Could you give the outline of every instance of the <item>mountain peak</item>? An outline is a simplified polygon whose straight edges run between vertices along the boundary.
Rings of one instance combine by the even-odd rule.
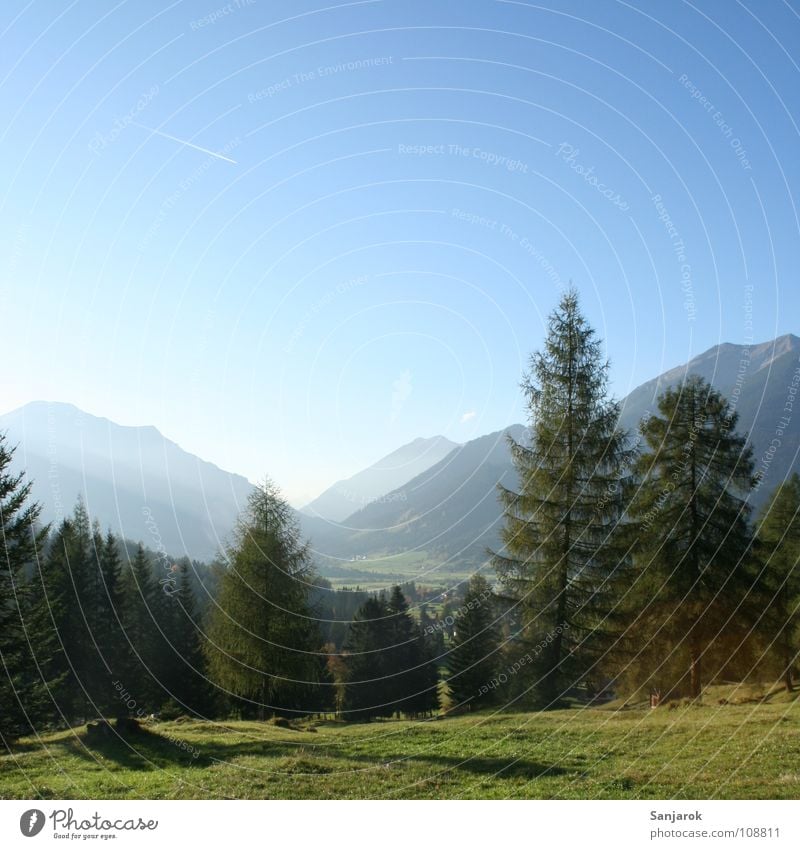
[[[418,437],[383,457],[367,468],[344,480],[340,480],[303,508],[302,513],[335,522],[340,522],[370,503],[382,498],[437,463],[460,446],[441,435],[430,437]]]

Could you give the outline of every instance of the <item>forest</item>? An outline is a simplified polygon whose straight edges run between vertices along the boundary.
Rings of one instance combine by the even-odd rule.
[[[0,660],[0,734],[6,745],[24,735],[77,725],[187,716],[259,720],[326,715],[348,722],[457,715],[486,709],[540,712],[615,699],[699,700],[710,682],[778,682],[792,692],[800,641],[800,476],[787,477],[757,513],[749,505],[749,495],[761,485],[746,434],[739,433],[733,404],[696,375],[666,389],[634,434],[618,428],[619,406],[610,395],[601,342],[584,317],[575,290],[568,290],[550,317],[545,344],[532,355],[522,386],[529,415],[527,436],[510,445],[519,482],[514,488],[497,487],[503,510],[502,542],[469,581],[444,591],[409,584],[380,591],[334,588],[318,574],[293,510],[270,479],[255,488],[223,555],[211,565],[167,556],[104,531],[79,500],[70,516],[51,526],[42,526],[28,479],[9,470],[15,448],[0,433]]]

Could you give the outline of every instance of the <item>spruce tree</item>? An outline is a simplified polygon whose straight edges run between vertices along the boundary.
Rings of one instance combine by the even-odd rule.
[[[410,614],[407,601],[400,587],[394,586],[387,601],[384,595],[368,599],[357,612],[350,626],[344,649],[343,665],[345,672],[343,708],[347,719],[359,720],[403,714],[414,716],[427,714],[438,709],[438,670],[432,646]]]
[[[393,644],[393,629],[389,623],[391,614],[385,598],[380,596],[367,599],[357,611],[350,625],[344,648],[343,664],[345,669],[343,708],[344,718],[350,720],[367,720],[377,717],[390,717],[395,709],[396,691],[390,679],[392,672],[388,654]]]
[[[0,432],[0,740],[7,743],[28,731],[44,718],[43,712],[46,708],[44,684],[29,650],[29,641],[41,641],[42,635],[32,628],[30,588],[23,571],[34,564],[44,546],[46,530],[36,528],[41,507],[30,500],[31,482],[26,482],[22,473],[12,473],[10,468],[15,450],[7,445],[5,435]]]
[[[753,577],[748,561],[751,542],[746,496],[753,482],[752,452],[745,438],[735,432],[737,417],[721,394],[700,377],[690,376],[680,386],[666,390],[658,401],[658,413],[643,421],[640,428],[646,446],[636,465],[641,483],[630,508],[630,533],[635,556],[636,577],[630,597],[634,604],[630,634],[643,646],[655,640],[654,650],[664,658],[673,650],[678,656],[685,656],[689,692],[694,699],[701,695],[703,658],[716,659],[720,669],[737,649],[747,622],[752,620],[749,602],[753,597]]]
[[[316,685],[320,669],[321,641],[309,605],[309,593],[314,577],[293,511],[281,497],[275,485],[269,481],[253,490],[228,555],[229,564],[222,575],[209,629],[209,659],[212,680],[244,704],[255,705],[261,719],[268,713],[305,713],[309,710],[298,702],[306,687]]]
[[[520,623],[517,639],[523,649],[536,654],[534,670],[535,693],[540,703],[550,707],[594,665],[614,636],[616,600],[614,584],[623,562],[616,531],[623,508],[623,495],[633,454],[627,436],[618,428],[619,406],[607,397],[608,363],[603,359],[599,342],[580,310],[577,293],[570,289],[551,315],[543,350],[534,354],[522,385],[530,416],[530,445],[509,440],[519,481],[517,490],[500,487],[505,523],[502,535],[503,548],[493,559],[506,595],[515,604]]]
[[[122,580],[122,619],[125,642],[122,684],[122,691],[127,694],[127,701],[134,706],[130,709],[139,712],[151,712],[158,708],[162,700],[162,690],[158,683],[157,665],[159,656],[159,628],[156,615],[160,600],[158,596],[159,590],[154,578],[151,564],[143,545],[139,542],[133,558],[125,565]]]
[[[463,603],[455,618],[455,631],[452,647],[447,655],[448,676],[447,683],[453,708],[471,710],[488,700],[487,696],[494,691],[489,686],[498,671],[499,662],[499,637],[491,588],[485,578],[475,574],[469,582]]]
[[[101,647],[105,673],[107,677],[101,703],[107,713],[117,714],[121,713],[118,691],[114,683],[124,677],[128,652],[128,647],[123,630],[124,604],[124,590],[122,578],[122,561],[117,540],[109,529],[104,539],[98,541],[96,549],[102,588],[100,595],[100,608],[97,615],[96,634],[97,644]]]
[[[56,647],[47,660],[48,677],[59,680],[51,689],[57,711],[65,721],[83,720],[98,713],[92,701],[98,655],[91,629],[90,617],[93,613],[91,535],[89,518],[83,503],[79,500],[70,519],[64,519],[48,541],[47,553],[33,582],[35,595],[36,619],[44,624],[46,640],[54,643]]]
[[[207,670],[199,619],[188,561],[184,560],[178,566],[176,587],[170,594],[165,593],[167,616],[162,620],[167,643],[164,654],[164,680],[171,699],[181,710],[205,716],[210,710],[212,698],[210,684],[207,677]]]
[[[759,518],[757,533],[758,550],[763,566],[763,584],[770,614],[766,624],[772,624],[767,638],[778,658],[785,688],[789,692],[793,691],[793,670],[800,648],[800,475],[794,473],[776,489]]]

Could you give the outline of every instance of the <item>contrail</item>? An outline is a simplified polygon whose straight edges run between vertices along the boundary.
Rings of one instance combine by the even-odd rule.
[[[217,152],[201,147],[185,140],[183,140],[158,130],[144,126],[134,121],[131,121],[132,124],[142,129],[152,133],[174,141],[182,145],[192,148],[233,164],[237,164],[236,160],[234,160]]]

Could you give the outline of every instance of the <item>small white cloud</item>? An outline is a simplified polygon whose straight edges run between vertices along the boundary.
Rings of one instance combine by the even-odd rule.
[[[460,422],[465,423],[470,420],[476,417],[477,414],[475,410],[471,410],[464,413],[461,417]]]

